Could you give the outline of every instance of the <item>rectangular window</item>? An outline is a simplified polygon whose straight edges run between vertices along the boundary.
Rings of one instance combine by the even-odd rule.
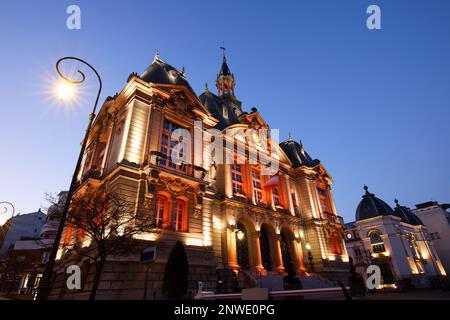
[[[317,190],[319,197],[320,204],[321,206],[322,212],[325,212],[332,213],[332,211],[328,195],[326,190],[322,188],[318,187]]]
[[[64,246],[68,246],[70,244],[72,235],[72,229],[73,229],[72,225],[69,225],[66,230],[66,234],[65,235],[63,244]]]
[[[280,197],[278,187],[275,187],[272,192],[273,194],[273,198],[275,207],[282,207],[280,200]]]
[[[259,204],[263,203],[263,189],[262,189],[260,173],[256,168],[252,168],[252,179],[253,191],[256,204]]]
[[[162,195],[158,196],[157,205],[157,210],[156,214],[155,221],[157,228],[164,228],[166,227],[164,221],[166,217],[166,210],[168,210],[168,202],[166,197]]]
[[[180,164],[176,164],[171,161],[172,149],[179,143],[176,141],[171,141],[171,136],[173,131],[177,129],[186,129],[166,119],[164,119],[160,151],[164,157],[159,162],[159,164],[165,167],[184,172],[188,174],[188,167],[185,163]],[[183,157],[182,150],[179,155],[180,158]]]
[[[185,228],[185,218],[186,220],[185,209],[186,209],[185,202],[182,200],[177,200],[175,206],[175,218],[173,222],[175,231],[186,231]]]
[[[243,188],[242,172],[242,168],[241,165],[237,164],[232,164],[231,167],[232,182],[233,194],[236,195],[244,195]]]

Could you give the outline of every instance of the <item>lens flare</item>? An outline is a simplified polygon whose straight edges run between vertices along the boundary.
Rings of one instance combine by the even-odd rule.
[[[66,101],[71,99],[74,95],[74,90],[73,86],[69,83],[65,81],[62,81],[58,83],[56,87],[56,94],[58,98],[62,101]]]

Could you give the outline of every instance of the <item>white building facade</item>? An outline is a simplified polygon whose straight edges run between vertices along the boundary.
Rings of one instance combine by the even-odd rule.
[[[382,287],[393,288],[400,286],[429,287],[432,281],[446,275],[445,271],[426,226],[409,208],[400,205],[396,199],[396,205],[394,209],[370,192],[365,185],[365,193],[356,210],[356,221],[346,224],[346,245],[348,253],[356,267],[356,271],[366,277],[366,267],[372,264],[379,265],[382,276]]]
[[[416,205],[416,209],[412,210],[415,215],[428,227],[431,239],[433,240],[434,246],[441,260],[447,274],[450,274],[450,211],[449,213],[450,204],[442,204],[432,201],[419,204]]]

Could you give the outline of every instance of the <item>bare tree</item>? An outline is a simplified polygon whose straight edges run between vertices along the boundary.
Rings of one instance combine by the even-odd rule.
[[[156,225],[153,216],[150,214],[145,217],[139,217],[134,214],[135,204],[125,197],[116,193],[109,192],[103,188],[95,188],[89,185],[83,192],[76,195],[72,199],[66,224],[70,228],[77,233],[76,236],[77,240],[74,247],[78,254],[89,258],[95,266],[95,273],[92,288],[89,299],[94,301],[104,265],[108,256],[112,254],[119,254],[127,252],[136,235],[146,232],[156,232]],[[89,244],[84,247],[80,244],[88,242]]]

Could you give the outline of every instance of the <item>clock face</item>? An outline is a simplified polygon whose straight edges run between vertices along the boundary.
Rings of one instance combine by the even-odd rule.
[[[352,234],[351,233],[347,233],[346,237],[348,238],[346,239],[351,239],[352,238]]]

